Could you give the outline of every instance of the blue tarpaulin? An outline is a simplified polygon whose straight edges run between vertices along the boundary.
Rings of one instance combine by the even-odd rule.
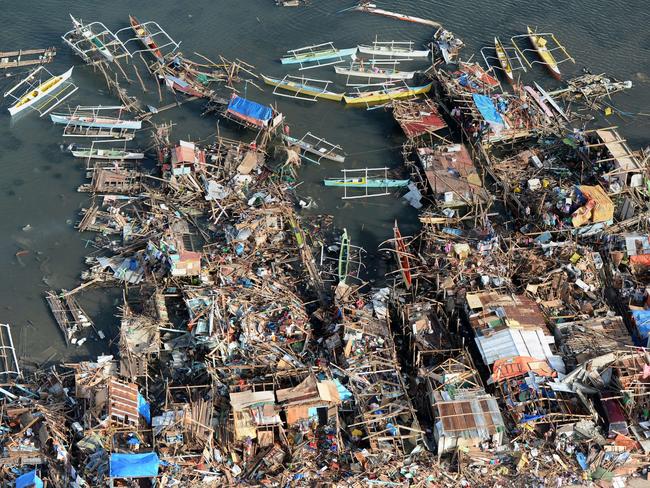
[[[138,392],[138,411],[140,415],[144,418],[148,425],[151,425],[151,420],[150,405],[142,395]]]
[[[33,487],[38,488],[43,488],[44,484],[43,482],[37,474],[35,469],[32,471],[22,475],[16,479],[16,488],[29,488]]]
[[[130,454],[112,453],[110,459],[110,478],[129,478],[154,477],[158,475],[159,463],[158,455],[154,452],[139,454]]]
[[[231,97],[228,107],[229,110],[242,115],[248,117],[266,122],[272,118],[272,110],[271,108],[246,99],[238,96]]]
[[[341,400],[344,401],[348,400],[352,398],[352,393],[344,386],[343,386],[337,378],[334,378],[334,382],[335,384]]]
[[[487,96],[478,94],[473,94],[473,99],[476,106],[479,111],[483,117],[488,123],[501,125],[505,125],[503,120],[501,116],[498,112],[491,98]]]
[[[633,318],[638,330],[639,334],[642,339],[647,339],[650,333],[650,310],[633,310],[632,313]]]

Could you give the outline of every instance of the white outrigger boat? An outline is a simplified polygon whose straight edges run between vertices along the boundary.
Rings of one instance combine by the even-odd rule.
[[[41,66],[32,74],[4,94],[4,97],[11,95],[17,100],[8,110],[12,117],[13,116],[37,103],[46,99],[55,93],[60,89],[64,87],[65,82],[71,77],[73,68],[71,68],[63,74],[54,76],[36,86],[32,84],[30,89],[19,98],[12,95],[15,90],[24,83],[29,85],[39,71],[44,68]],[[60,99],[57,104],[64,100]]]
[[[337,74],[357,77],[378,79],[395,80],[405,80],[412,79],[417,71],[400,71],[395,69],[383,68],[371,63],[367,64],[357,63],[353,63],[350,67],[344,68],[346,67],[335,66],[334,68]]]
[[[102,159],[111,160],[140,159],[144,159],[144,153],[138,152],[133,152],[126,150],[107,149],[85,148],[76,148],[72,150],[73,156],[80,158]]]
[[[90,27],[85,25],[80,21],[76,20],[71,14],[69,14],[73,24],[76,30],[89,42],[93,45],[100,54],[110,62],[114,62],[114,57],[113,55],[106,46],[99,38],[98,36],[93,33]]]
[[[381,42],[375,41],[372,45],[361,45],[357,46],[358,51],[363,54],[377,56],[384,56],[404,58],[426,58],[430,55],[430,50],[417,50],[413,49],[413,41],[407,41],[403,42],[397,41]]]
[[[68,113],[51,113],[50,117],[53,123],[71,126],[108,129],[120,129],[139,130],[142,126],[142,121],[138,120],[124,120],[120,118],[107,116],[99,114],[99,110],[121,109],[123,107],[103,107],[77,107],[74,112]]]

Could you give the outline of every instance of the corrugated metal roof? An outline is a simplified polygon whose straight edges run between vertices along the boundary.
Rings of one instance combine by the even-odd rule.
[[[477,438],[486,439],[497,432],[498,428],[504,428],[504,422],[496,399],[490,395],[482,394],[474,397],[449,401],[435,402],[441,424],[441,435],[452,437]]]
[[[139,421],[138,402],[138,388],[137,384],[131,383],[122,383],[112,377],[109,381],[109,405],[108,409],[109,417],[122,423],[127,423],[137,425]]]

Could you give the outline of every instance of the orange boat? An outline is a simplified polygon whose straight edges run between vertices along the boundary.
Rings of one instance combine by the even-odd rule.
[[[156,59],[162,63],[164,63],[164,57],[158,46],[151,35],[147,28],[143,25],[134,17],[130,15],[129,18],[131,26],[135,34],[140,40],[145,47],[156,57]]]
[[[412,282],[412,275],[410,269],[410,264],[408,251],[406,245],[398,227],[396,220],[393,227],[394,234],[394,242],[395,250],[402,275],[406,288],[410,289]]]

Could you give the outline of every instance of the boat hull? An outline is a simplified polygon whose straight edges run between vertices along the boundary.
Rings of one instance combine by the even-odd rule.
[[[20,101],[7,109],[12,117],[29,107],[30,107],[50,94],[55,93],[58,88],[68,79],[71,77],[73,68],[71,68],[60,76],[51,78],[37,87],[31,92],[39,91],[40,93],[24,103],[19,105]],[[56,78],[59,78],[44,91],[40,91],[40,87],[47,84]]]
[[[399,188],[408,186],[410,180],[373,179],[367,179],[363,178],[357,179],[341,179],[336,178],[332,179],[328,179],[324,180],[324,186],[339,187],[374,188]]]
[[[509,82],[513,82],[513,72],[511,64],[506,53],[505,49],[499,39],[496,36],[494,39],[495,49],[499,63],[502,69],[502,70]]]
[[[390,72],[386,71],[382,72],[362,71],[339,67],[337,66],[335,70],[337,74],[366,78],[396,80],[405,80],[412,79],[416,72],[398,71]]]
[[[165,61],[164,56],[146,28],[142,26],[138,20],[134,16],[129,16],[131,26],[136,36],[140,41],[150,52],[156,59],[162,63],[166,62]]]
[[[428,58],[430,51],[428,50],[415,50],[411,51],[390,49],[391,48],[379,48],[372,46],[366,46],[360,45],[356,47],[362,54],[372,55],[407,58]]]
[[[109,160],[139,159],[144,159],[144,153],[136,153],[126,152],[121,154],[98,152],[100,151],[76,150],[78,151],[73,150],[72,152],[73,156],[80,158],[87,158]]]
[[[529,39],[549,72],[555,79],[560,80],[561,78],[561,74],[556,60],[551,52],[544,46],[539,41],[544,38],[537,36],[531,28],[527,27]]]
[[[266,84],[284,89],[288,91],[311,96],[318,98],[336,101],[341,101],[344,95],[345,94],[319,90],[299,83],[289,82],[269,77],[262,75],[263,79]]]
[[[344,96],[345,103],[349,105],[369,104],[386,102],[395,99],[399,99],[426,93],[431,89],[432,85],[431,83],[426,85],[406,90],[404,89],[399,89],[392,91],[388,90],[384,92],[371,92],[371,94],[363,96]]]
[[[347,49],[339,49],[331,50],[320,53],[315,53],[312,55],[300,55],[296,57],[289,56],[281,58],[281,64],[297,64],[328,60],[337,58],[350,56],[356,53],[357,48],[349,48]]]
[[[83,127],[114,129],[134,129],[136,130],[141,129],[142,123],[141,121],[130,121],[107,122],[101,122],[88,117],[89,120],[84,120],[84,118],[75,118],[70,116],[55,114],[50,114],[50,117],[53,123],[67,125],[71,125]]]

